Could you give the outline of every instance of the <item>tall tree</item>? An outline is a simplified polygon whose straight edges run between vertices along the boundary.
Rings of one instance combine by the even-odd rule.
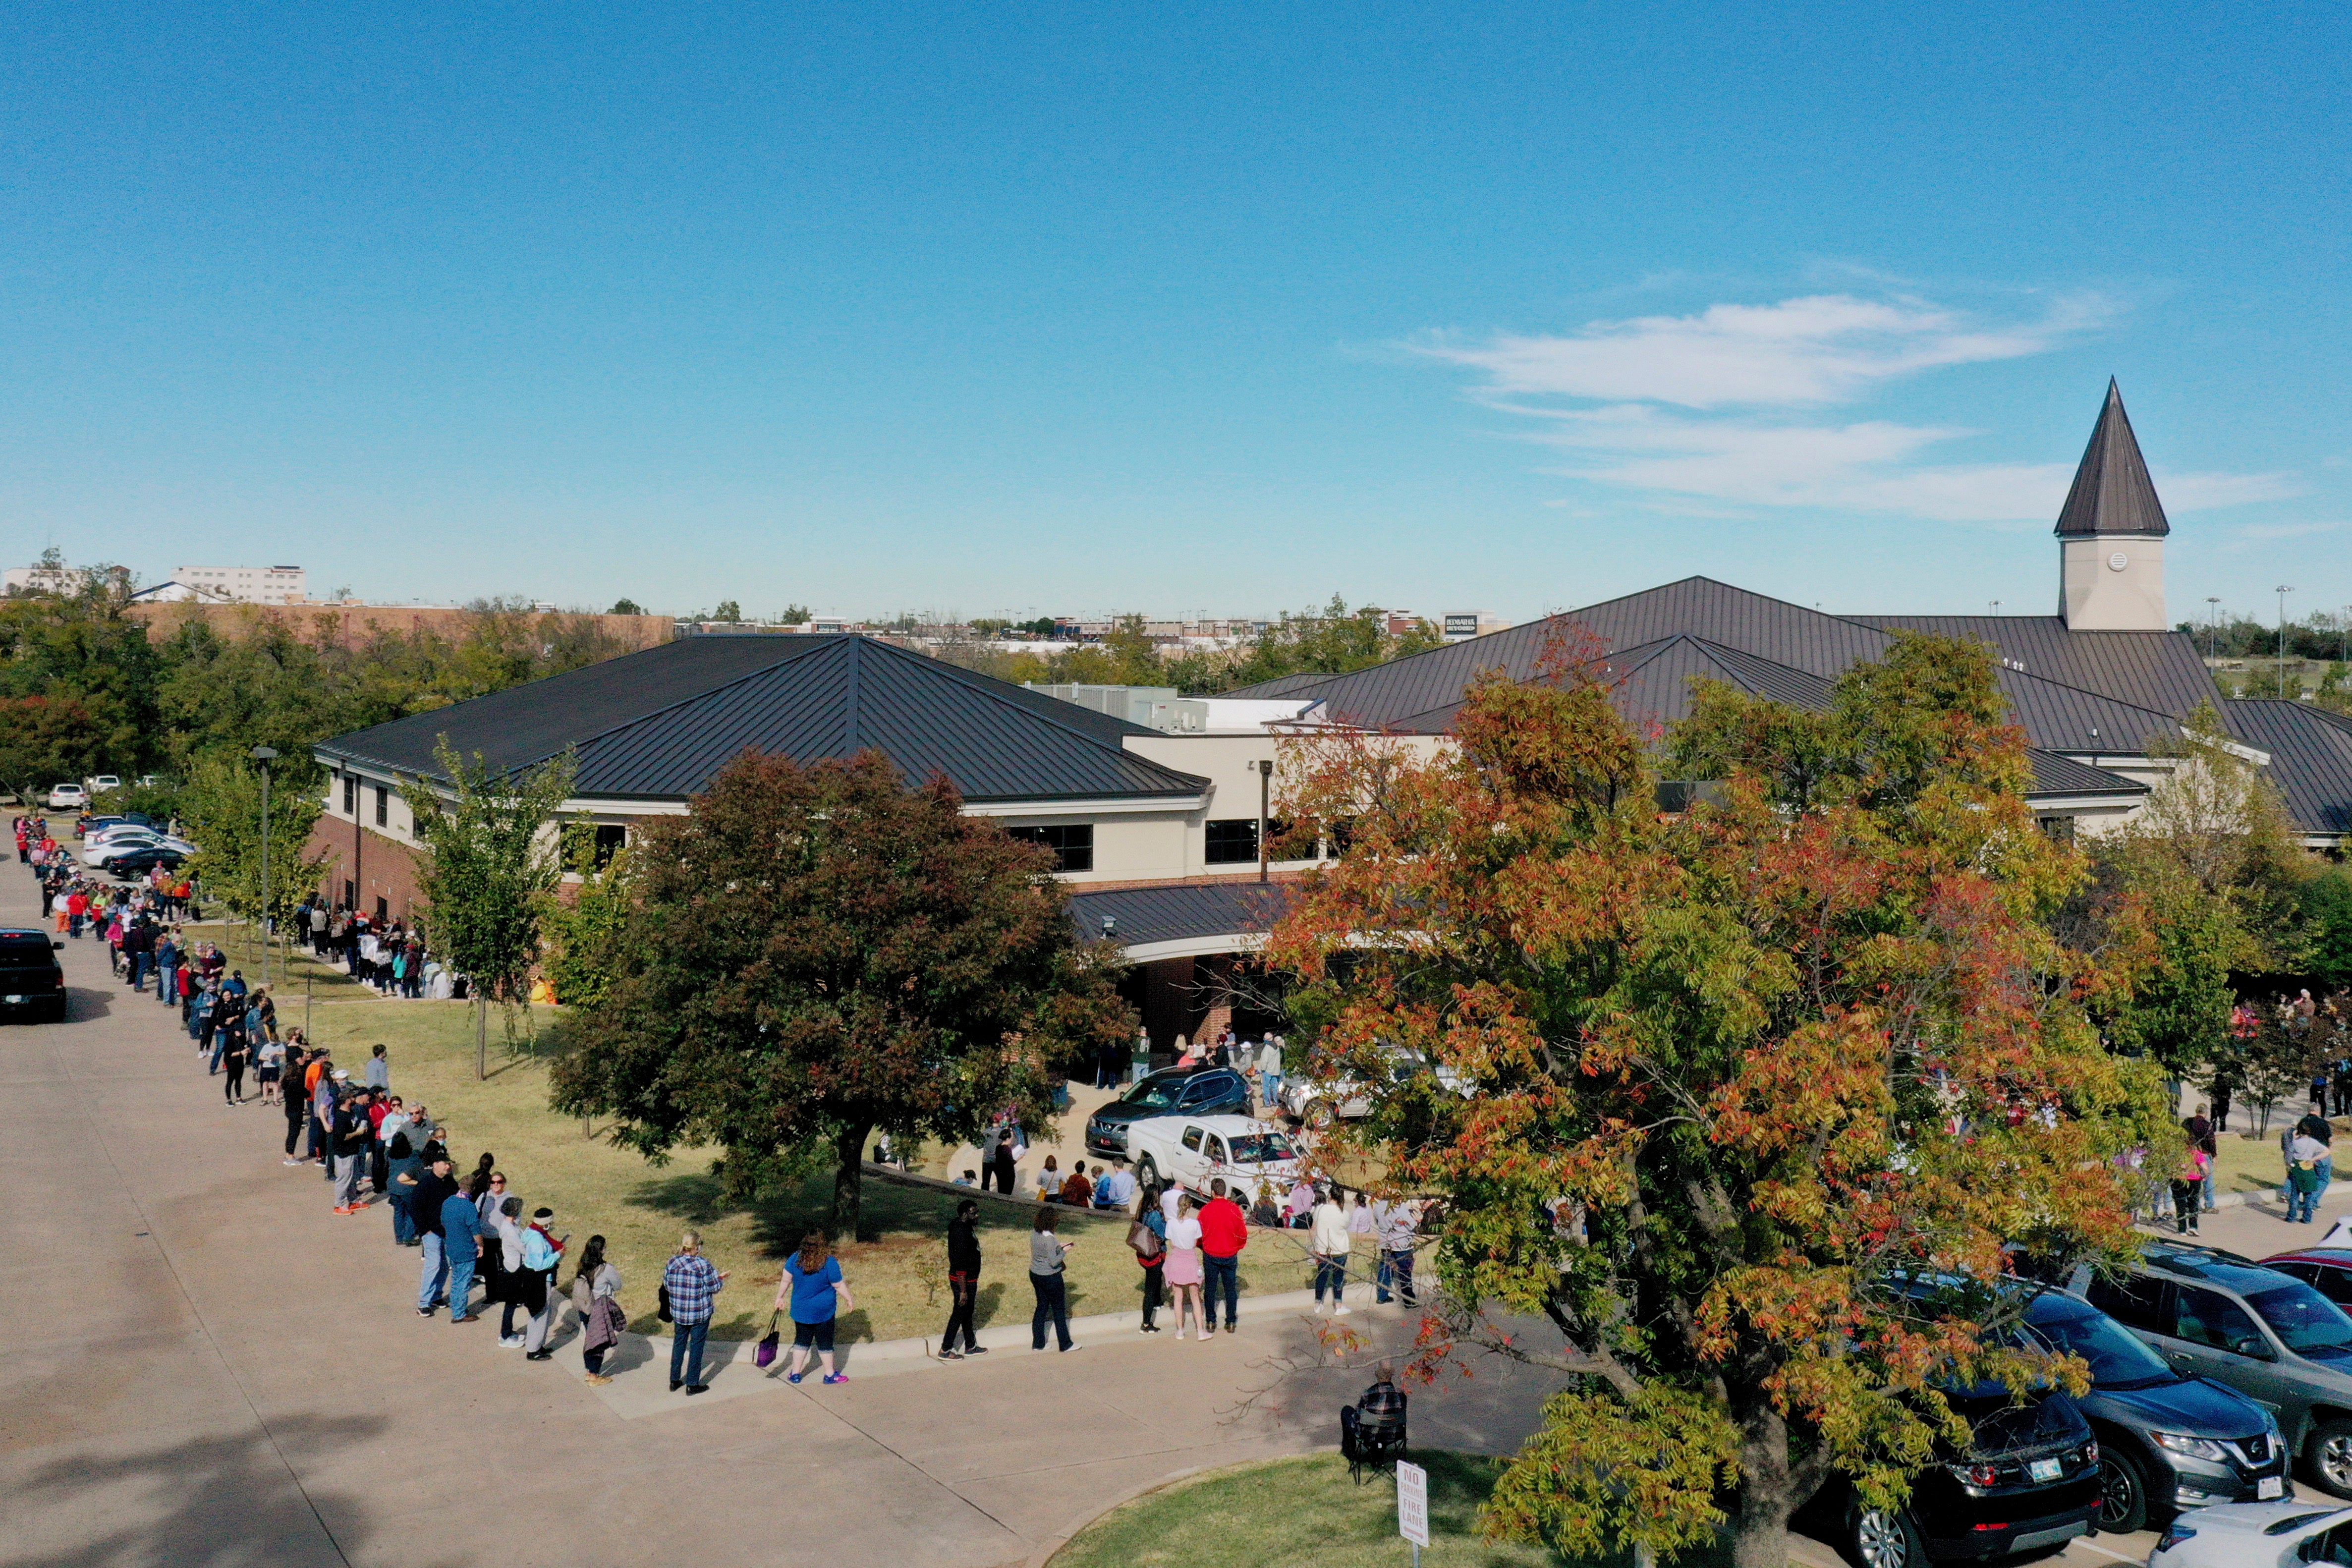
[[[1391,1182],[1444,1199],[1435,1268],[1446,1303],[1424,1324],[1425,1370],[1475,1347],[1557,1372],[1561,1390],[1496,1495],[1489,1527],[1585,1552],[1630,1542],[1670,1551],[1727,1530],[1742,1568],[1780,1568],[1790,1515],[1835,1470],[1878,1507],[1897,1500],[1937,1442],[1967,1436],[1941,1391],[1958,1379],[2080,1375],[2002,1346],[1988,1309],[1930,1312],[1897,1284],[1905,1271],[1997,1281],[2012,1241],[2061,1258],[2129,1253],[2132,1196],[2113,1157],[2173,1137],[2155,1070],[2103,1052],[2081,1003],[2116,981],[2051,935],[2047,916],[2084,875],[2078,856],[2039,832],[2025,802],[2023,738],[2007,725],[1983,650],[1919,639],[1841,681],[1828,767],[1806,766],[1807,805],[1790,806],[1784,752],[1713,742],[1723,800],[1662,818],[1644,740],[1618,719],[1594,667],[1566,653],[1528,684],[1491,676],[1472,688],[1451,749],[1428,759],[1375,737],[1298,742],[1287,816],[1349,825],[1349,855],[1307,883],[1268,952],[1301,975],[1328,1019],[1316,1067],[1383,1086],[1360,1131],[1334,1136],[1387,1162]],[[1460,1095],[1425,1073],[1391,1083],[1377,1067],[1401,1047],[1459,1074]]]
[[[569,753],[517,774],[490,768],[478,754],[469,759],[456,753],[444,738],[435,747],[442,780],[406,780],[401,791],[415,820],[415,837],[424,849],[416,872],[434,948],[472,982],[478,1005],[478,1077],[487,1077],[487,1010],[493,994],[511,1005],[524,995],[529,974],[539,960],[545,903],[562,876],[562,847],[554,815],[569,795],[575,768]]]
[[[97,768],[106,743],[106,733],[83,703],[70,697],[0,697],[0,785],[30,805],[47,784],[82,780]]]
[[[1115,994],[1116,949],[1076,941],[1047,853],[1007,836],[992,819],[965,816],[946,780],[908,789],[878,753],[809,763],[748,753],[722,770],[686,816],[656,819],[632,855],[633,909],[605,960],[611,988],[577,1025],[577,1046],[554,1069],[554,1104],[569,1113],[615,1119],[614,1141],[659,1160],[682,1144],[715,1147],[726,1191],[740,1197],[822,1149],[835,1166],[832,1226],[837,1235],[858,1230],[863,1149],[877,1127],[898,1137],[971,1138],[1003,1107],[1042,1120],[1051,1068],[1131,1033],[1132,1014]]]
[[[287,787],[285,780],[273,772],[266,795],[261,770],[244,757],[208,756],[194,764],[178,798],[178,808],[198,849],[188,868],[207,892],[245,919],[283,923],[316,887],[329,854],[306,848],[324,803],[318,791]],[[268,845],[265,903],[264,830]]]

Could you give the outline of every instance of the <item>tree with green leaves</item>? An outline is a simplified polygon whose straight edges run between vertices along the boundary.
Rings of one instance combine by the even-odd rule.
[[[71,697],[0,697],[0,786],[28,805],[36,802],[41,791],[57,783],[79,781],[96,771],[108,741],[105,732],[82,702]]]
[[[492,768],[478,756],[462,757],[442,739],[435,746],[440,777],[404,780],[401,794],[411,810],[419,847],[417,876],[433,951],[468,977],[478,1001],[478,1076],[487,1078],[487,1008],[493,994],[508,1005],[510,1032],[515,1005],[527,1000],[527,982],[541,955],[541,934],[547,903],[562,875],[561,835],[554,825],[558,809],[568,797],[576,768],[569,752],[520,773]]]
[[[1457,1356],[1500,1354],[1559,1379],[1542,1424],[1493,1495],[1487,1528],[1583,1554],[1639,1544],[1666,1553],[1727,1535],[1738,1568],[1781,1568],[1790,1513],[1842,1472],[1866,1510],[1898,1509],[1916,1471],[1969,1438],[1954,1391],[1990,1378],[2017,1392],[2083,1380],[2082,1367],[2011,1343],[2011,1245],[2059,1267],[2131,1255],[2136,1187],[2118,1158],[2144,1147],[2158,1168],[2180,1142],[2156,1069],[2105,1052],[2085,1007],[2126,982],[2105,960],[2059,940],[2051,919],[2087,873],[2077,852],[2041,833],[2026,799],[2031,768],[1983,648],[1922,637],[1844,675],[1822,724],[1711,698],[1676,766],[1721,782],[1720,797],[1662,816],[1649,742],[1614,712],[1601,664],[1559,648],[1535,680],[1490,673],[1471,687],[1449,746],[1430,756],[1388,738],[1333,733],[1290,742],[1286,817],[1349,826],[1349,853],[1306,880],[1266,952],[1298,975],[1324,1025],[1311,1069],[1371,1085],[1370,1114],[1327,1135],[1325,1162],[1365,1156],[1391,1188],[1443,1200],[1434,1265],[1442,1300],[1423,1323],[1421,1371],[1435,1376]],[[1931,1301],[1910,1288],[1922,1274],[1952,1285]],[[1396,1074],[1400,1053],[1433,1069]]]
[[[682,1146],[714,1149],[724,1192],[738,1200],[820,1158],[835,1168],[831,1226],[838,1236],[859,1231],[862,1164],[868,1137],[969,1139],[1008,1107],[1033,1125],[1044,1121],[1053,1073],[1132,1033],[1133,1015],[1116,994],[1117,947],[1077,940],[1047,852],[1012,837],[992,818],[969,816],[946,779],[909,789],[885,757],[872,752],[808,763],[749,752],[722,770],[683,816],[654,818],[633,853],[628,920],[598,956],[610,987],[573,1025],[573,1047],[554,1066],[553,1103],[567,1113],[613,1120],[613,1141],[659,1162]]]
[[[281,929],[317,886],[331,853],[307,847],[313,828],[323,809],[323,798],[315,791],[288,787],[273,772],[266,795],[261,766],[247,758],[215,755],[195,762],[178,797],[179,811],[197,852],[186,868],[205,890],[238,916]],[[265,804],[267,834],[267,900],[265,905]]]
[[[603,1003],[611,989],[613,945],[627,921],[630,904],[630,856],[626,847],[614,852],[604,865],[598,865],[593,826],[572,823],[564,828],[564,857],[571,879],[548,900],[543,918],[549,943],[544,967],[559,1003],[591,1010]]]

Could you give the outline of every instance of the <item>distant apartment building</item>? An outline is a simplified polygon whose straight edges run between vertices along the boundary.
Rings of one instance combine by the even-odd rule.
[[[31,566],[8,568],[0,581],[0,591],[10,595],[29,594],[72,594],[79,585],[80,573],[70,567],[36,564]]]
[[[206,597],[215,597],[236,602],[268,604],[299,604],[307,601],[307,572],[299,566],[227,566],[220,567],[183,565],[175,568],[172,580]]]

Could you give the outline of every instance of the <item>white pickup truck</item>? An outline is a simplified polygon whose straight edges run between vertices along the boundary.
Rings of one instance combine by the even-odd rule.
[[[1171,1183],[1205,1197],[1212,1179],[1223,1178],[1229,1194],[1247,1207],[1262,1186],[1271,1184],[1277,1195],[1286,1194],[1298,1179],[1301,1154],[1288,1134],[1270,1123],[1244,1116],[1226,1114],[1205,1117],[1166,1116],[1137,1121],[1128,1128],[1127,1157],[1133,1162],[1139,1184]]]

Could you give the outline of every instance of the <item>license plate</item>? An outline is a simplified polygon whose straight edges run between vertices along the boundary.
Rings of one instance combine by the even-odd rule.
[[[2257,1500],[2275,1500],[2281,1498],[2284,1492],[2284,1479],[2280,1477],[2267,1477],[2257,1479]]]
[[[2029,1479],[2037,1482],[2058,1481],[2063,1476],[2063,1465],[2060,1459],[2052,1458],[2031,1460],[2027,1466]]]
[[[27,999],[22,995],[9,995],[5,998],[6,1005],[23,1005]]]

